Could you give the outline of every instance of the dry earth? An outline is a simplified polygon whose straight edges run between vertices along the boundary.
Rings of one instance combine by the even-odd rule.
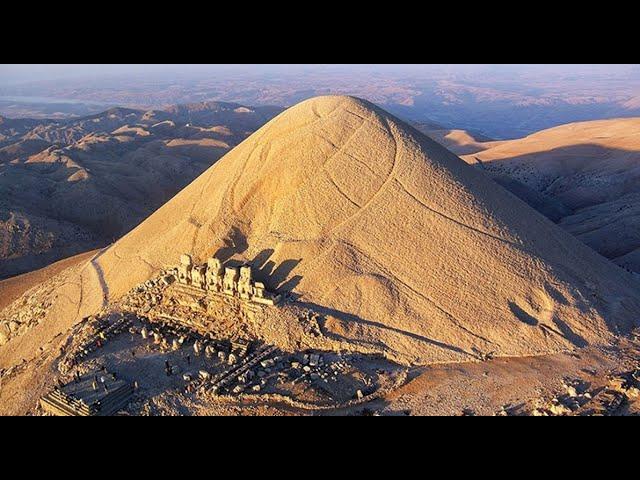
[[[569,124],[542,131],[521,139],[477,146],[476,151],[463,156],[464,160],[503,180],[503,185],[556,222],[563,228],[603,255],[624,267],[639,273],[640,231],[637,227],[640,217],[640,118],[625,118]]]
[[[131,109],[115,108],[99,114],[70,120],[37,120],[0,119],[0,279],[42,267],[60,259],[108,244],[134,227],[280,110],[274,107],[249,108],[234,104],[211,102],[170,107],[166,110],[139,111]]]
[[[454,413],[466,408],[486,414],[496,405],[535,398],[524,382],[511,393],[505,391],[511,368],[521,369],[523,378],[542,382],[542,371],[558,371],[545,384],[551,393],[561,373],[573,381],[580,368],[631,368],[624,336],[640,323],[640,285],[634,276],[609,262],[434,141],[372,104],[352,97],[318,97],[291,108],[261,128],[120,241],[38,285],[0,312],[3,322],[15,321],[9,342],[0,347],[0,368],[13,370],[0,393],[3,413],[33,413],[35,400],[51,386],[60,348],[68,345],[88,317],[113,307],[136,287],[177,263],[180,253],[190,252],[199,263],[212,256],[250,261],[259,267],[258,277],[289,299],[255,328],[253,334],[286,352],[296,347],[379,357],[419,376],[388,400],[387,413],[413,408],[418,413]],[[225,413],[218,404],[199,406],[170,394],[151,413]],[[461,400],[440,401],[424,391],[440,372],[462,371],[441,385],[444,396],[460,391]],[[299,310],[317,314],[321,336],[310,340],[299,320]],[[482,364],[500,378],[492,388],[477,378]],[[243,413],[244,404],[230,401],[228,413]],[[282,409],[274,398],[270,408],[297,413],[295,405]],[[494,399],[472,400],[482,391]]]

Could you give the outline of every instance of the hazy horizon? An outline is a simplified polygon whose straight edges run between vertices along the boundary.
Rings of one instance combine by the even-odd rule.
[[[409,74],[483,73],[487,74],[544,73],[559,75],[576,74],[598,75],[607,74],[640,76],[640,66],[631,64],[5,64],[0,66],[0,84],[9,84],[30,81],[45,81],[59,79],[108,76],[171,74],[183,76],[191,74],[208,74],[231,73],[254,74],[277,73],[285,74],[310,72],[317,73],[372,71],[379,71],[384,73]]]
[[[233,102],[249,106],[273,105],[286,108],[313,96],[330,94],[351,95],[366,99],[407,120],[419,123],[430,123],[449,128],[472,130],[497,139],[514,138],[565,123],[619,117],[640,116],[640,66],[635,64],[8,64],[0,66],[0,115],[12,118],[67,118],[93,114],[110,105],[144,109],[161,109],[170,105],[211,101]]]

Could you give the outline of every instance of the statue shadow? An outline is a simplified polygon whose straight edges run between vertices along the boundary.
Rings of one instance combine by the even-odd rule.
[[[253,269],[254,273],[259,280],[267,282],[266,281],[270,276],[275,267],[275,262],[268,259],[273,255],[274,251],[273,249],[265,249],[260,252],[251,262]]]
[[[474,356],[473,353],[467,351],[454,345],[448,344],[419,334],[369,320],[363,318],[354,314],[319,305],[311,302],[298,302],[299,305],[312,311],[319,313],[324,317],[329,316],[333,317],[347,324],[359,325],[377,329],[384,331],[409,339],[430,345],[448,351],[467,356]],[[327,336],[342,337],[327,330],[326,323],[326,318],[322,318],[319,322],[322,333]],[[381,344],[372,341],[371,345],[381,346]],[[346,339],[343,337],[337,339]]]
[[[253,267],[257,271],[262,270],[266,265],[271,256],[273,255],[274,251],[273,249],[265,249],[258,253],[251,262]]]
[[[286,281],[289,276],[301,261],[303,259],[289,259],[284,261],[272,272],[270,276],[269,283],[274,286],[278,286],[278,289],[282,289],[286,283],[283,282],[287,281],[287,284],[293,280],[293,278]]]
[[[214,257],[219,259],[224,263],[229,261],[234,255],[242,253],[247,250],[248,244],[246,236],[238,229],[234,227],[225,240],[225,246],[220,248],[215,252]]]
[[[301,261],[303,259],[288,259],[277,265],[274,261],[270,259],[274,253],[274,249],[265,249],[258,253],[255,258],[251,261],[255,277],[260,281],[264,282],[270,289],[275,290],[281,293],[291,292],[302,280],[302,276],[296,275],[290,278],[289,277],[293,271]]]

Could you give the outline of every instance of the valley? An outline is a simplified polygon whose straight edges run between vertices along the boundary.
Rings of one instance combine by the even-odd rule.
[[[71,120],[0,120],[0,269],[0,279],[37,269],[63,258],[106,245],[125,234],[271,117],[279,113],[280,109],[267,107],[253,109],[234,104],[204,103],[169,108],[161,111],[144,111],[120,108],[114,108],[98,114]]]

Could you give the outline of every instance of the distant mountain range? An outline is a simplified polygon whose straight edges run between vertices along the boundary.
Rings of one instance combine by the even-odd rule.
[[[638,67],[607,65],[594,66],[498,65],[338,65],[285,66],[218,69],[212,68],[210,75],[186,71],[146,72],[143,79],[140,75],[122,75],[89,81],[85,78],[46,80],[0,86],[0,113],[13,118],[22,117],[36,118],[86,115],[115,105],[146,109],[210,100],[231,101],[247,105],[278,105],[288,107],[313,96],[332,94],[356,95],[382,107],[401,118],[418,123],[434,121],[444,127],[475,131],[496,139],[514,139],[563,124],[609,118],[640,116],[640,71]]]
[[[123,235],[195,178],[225,153],[282,110],[277,107],[247,107],[239,104],[219,102],[207,102],[147,111],[123,108],[113,108],[99,114],[67,120],[0,119],[0,278],[35,269],[67,256],[106,244]]]
[[[640,273],[640,168],[640,118],[617,119],[574,123],[539,132],[524,138],[508,141],[492,141],[464,131],[422,128],[422,131],[459,155],[466,161],[489,174],[493,179],[597,251],[625,268]]]

